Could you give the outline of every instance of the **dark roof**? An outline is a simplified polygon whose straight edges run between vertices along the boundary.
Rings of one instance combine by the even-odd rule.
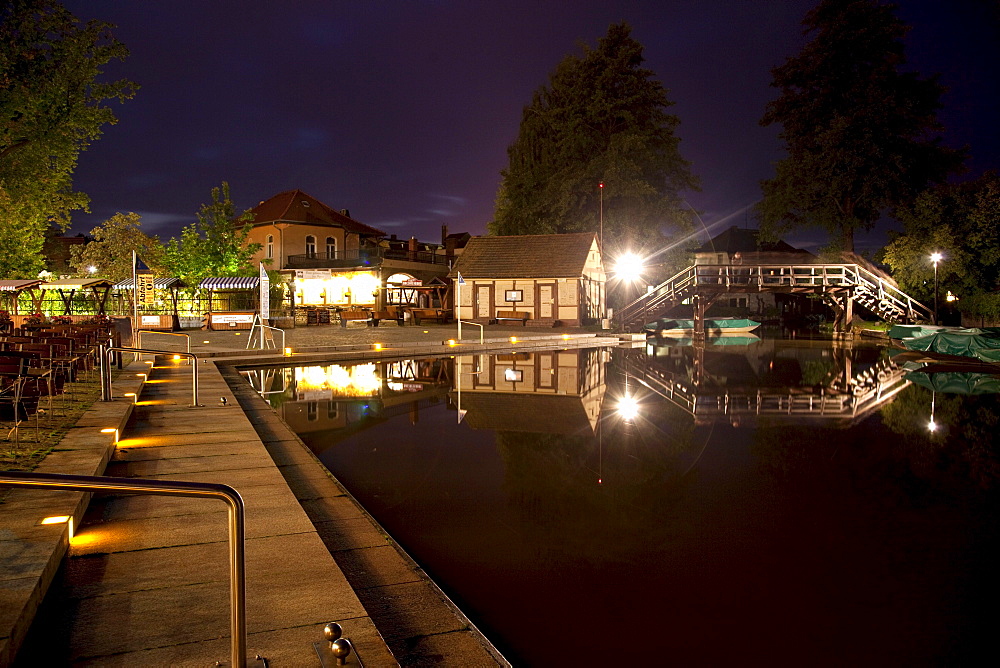
[[[694,252],[698,253],[725,252],[731,254],[737,253],[766,252],[774,252],[799,253],[808,252],[793,247],[781,240],[774,242],[765,242],[759,243],[758,238],[759,231],[755,229],[740,228],[733,226],[710,240]]]
[[[253,226],[279,222],[306,223],[313,225],[324,225],[341,227],[350,232],[363,236],[386,237],[385,232],[356,221],[343,213],[332,208],[298,189],[283,192],[261,202],[250,211],[254,214]]]
[[[569,277],[576,278],[582,276],[589,252],[595,240],[595,235],[591,233],[501,236],[481,236],[471,238],[454,266],[451,276],[461,271],[463,277],[478,278],[550,278]]]

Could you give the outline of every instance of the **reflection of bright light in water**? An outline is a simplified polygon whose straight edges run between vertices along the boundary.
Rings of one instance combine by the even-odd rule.
[[[937,429],[939,425],[933,420],[935,419],[931,419],[928,424],[927,427],[930,432],[935,432]]]
[[[618,413],[626,422],[630,422],[638,416],[639,410],[638,402],[631,396],[626,394],[619,402],[618,407]]]
[[[325,367],[315,366],[296,369],[296,386],[300,391],[319,390],[330,390],[340,396],[371,396],[376,394],[381,386],[381,380],[378,376],[376,363],[368,364],[345,367],[338,365],[330,365]]]

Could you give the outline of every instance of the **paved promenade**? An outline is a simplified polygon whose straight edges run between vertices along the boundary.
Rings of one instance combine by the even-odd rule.
[[[429,665],[496,666],[505,662],[350,496],[239,376],[232,363],[274,355],[275,351],[245,351],[248,332],[188,332],[192,352],[199,354],[199,407],[191,407],[191,365],[160,358],[153,370],[146,363],[133,363],[115,380],[115,401],[95,404],[40,467],[39,471],[225,483],[240,491],[246,506],[248,650],[275,665],[319,665],[313,646],[326,622],[339,621],[368,666]],[[82,493],[12,490],[0,510],[0,666],[78,663],[82,665],[209,665],[229,658],[228,562],[225,506],[217,501],[168,497],[106,495],[90,500]],[[456,351],[441,342],[455,337],[455,326],[398,327],[390,324],[378,328],[326,326],[287,330],[285,345],[295,350],[292,361],[316,358],[394,356],[407,352]],[[485,346],[579,345],[595,336],[583,331],[488,327]],[[145,334],[142,347],[184,350],[188,338]],[[39,526],[41,517],[73,515],[77,534],[68,542],[66,525]],[[462,349],[479,349],[479,328],[464,328],[464,335]],[[119,428],[118,447],[102,428]],[[138,393],[135,404],[126,392]]]

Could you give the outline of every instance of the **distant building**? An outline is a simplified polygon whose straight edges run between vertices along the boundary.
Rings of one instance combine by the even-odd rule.
[[[795,248],[783,241],[765,242],[759,241],[759,230],[742,228],[733,226],[711,239],[695,251],[695,265],[806,265],[819,263],[819,258],[807,250]],[[734,293],[725,295],[716,302],[716,307],[727,307],[731,309],[745,310],[746,314],[761,315],[801,316],[826,310],[818,300],[811,300],[801,295],[770,292]]]
[[[486,323],[511,312],[526,314],[530,324],[551,326],[560,323],[571,326],[590,323],[605,317],[606,277],[602,256],[595,235],[591,233],[567,234],[472,237],[459,257],[450,275],[454,281],[460,272],[464,280],[458,314],[462,319]]]
[[[407,286],[406,294],[416,299],[422,286],[441,285],[440,279],[447,274],[456,249],[461,243],[460,235],[451,235],[451,254],[442,239],[442,245],[420,243],[415,238],[400,240],[352,218],[347,209],[336,210],[300,190],[289,190],[261,202],[250,211],[254,214],[248,241],[262,245],[253,261],[263,261],[269,269],[282,271],[292,288],[295,306],[340,307],[363,307],[379,309],[401,295],[400,287]],[[432,293],[439,295],[441,290],[434,288]]]
[[[71,251],[73,247],[81,247],[92,240],[82,234],[74,236],[60,236],[54,227],[50,229],[46,236],[42,251],[46,264],[46,270],[57,276],[66,276],[71,275],[75,272],[70,265]]]

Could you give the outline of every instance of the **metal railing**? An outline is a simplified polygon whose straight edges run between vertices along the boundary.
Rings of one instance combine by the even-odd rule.
[[[255,330],[259,330],[259,334],[261,343],[261,349],[264,349],[264,344],[267,340],[264,335],[264,330],[273,330],[281,333],[281,344],[280,349],[284,351],[285,345],[285,331],[281,328],[265,325],[261,323],[255,323]],[[253,333],[247,339],[247,349],[250,350],[254,341],[254,337]],[[273,334],[269,339],[272,344],[272,348],[274,347]]]
[[[186,496],[217,499],[226,502],[228,506],[231,617],[230,621],[232,666],[245,666],[247,657],[246,646],[246,586],[245,563],[245,512],[242,498],[236,490],[224,484],[94,476],[87,476],[30,472],[0,472],[0,485],[89,492],[108,490],[129,494],[143,494],[169,496]]]
[[[929,309],[884,279],[857,264],[807,264],[725,265],[698,264],[685,268],[650,291],[620,309],[614,318],[618,323],[625,324],[650,311],[675,305],[696,292],[737,291],[741,288],[753,291],[761,291],[789,289],[803,290],[833,287],[858,288],[858,297],[866,307],[888,320],[929,318],[931,314]]]
[[[186,352],[191,354],[191,342],[190,335],[185,333],[167,332],[151,330],[137,330],[136,333],[137,337],[136,344],[139,348],[142,348],[142,334],[177,336],[184,337],[186,340]]]
[[[184,356],[192,359],[192,407],[198,407],[198,374],[197,355],[193,353],[115,346],[101,347],[99,351],[100,361],[102,400],[110,402],[113,398],[111,376],[111,357],[114,352],[130,352],[138,355],[144,353],[156,355],[175,355]]]
[[[362,248],[327,253],[321,252],[288,255],[286,264],[288,268],[338,268],[379,265],[384,260],[397,260],[429,264],[437,264],[447,266],[449,261],[455,259],[443,253],[436,253],[432,251],[413,251],[406,249]]]

